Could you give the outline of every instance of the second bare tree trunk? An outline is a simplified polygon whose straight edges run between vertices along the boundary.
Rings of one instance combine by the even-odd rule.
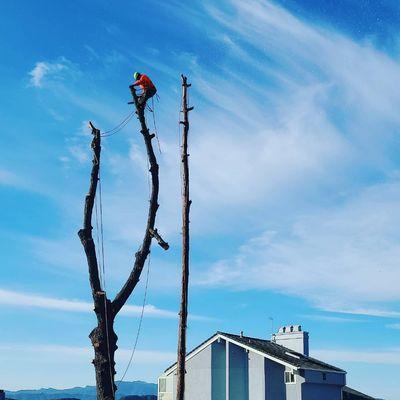
[[[180,311],[179,333],[178,346],[177,371],[177,400],[184,400],[185,382],[186,332],[188,308],[188,294],[189,272],[189,215],[191,202],[189,196],[188,140],[189,123],[188,114],[194,107],[188,107],[187,94],[187,88],[191,86],[187,82],[187,78],[182,75],[182,105],[183,121],[179,121],[183,126],[181,158],[182,166],[182,289]]]

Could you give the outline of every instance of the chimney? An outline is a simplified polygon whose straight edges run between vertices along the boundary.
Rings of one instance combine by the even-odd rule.
[[[292,325],[290,326],[285,326],[280,328],[277,334],[272,335],[272,341],[280,345],[307,356],[309,355],[309,336],[308,332],[302,331],[301,325]]]
[[[0,400],[5,400],[5,394],[4,390],[0,390]]]

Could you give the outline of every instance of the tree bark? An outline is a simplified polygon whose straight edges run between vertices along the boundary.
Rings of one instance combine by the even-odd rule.
[[[158,207],[159,181],[158,173],[159,169],[151,141],[155,135],[150,134],[145,122],[144,109],[138,103],[138,98],[132,86],[131,91],[141,126],[141,132],[143,136],[149,161],[152,185],[146,229],[141,247],[135,254],[135,260],[133,268],[126,282],[113,301],[108,300],[106,293],[102,290],[99,275],[98,261],[96,255],[96,250],[92,235],[92,217],[94,204],[99,176],[101,149],[101,132],[91,124],[93,138],[91,146],[93,151],[93,155],[91,175],[89,190],[85,200],[83,227],[78,233],[86,255],[89,272],[89,278],[97,321],[97,326],[89,335],[94,349],[95,357],[93,361],[96,377],[97,396],[98,400],[115,400],[115,393],[117,389],[115,382],[115,352],[117,348],[117,336],[114,331],[114,321],[116,316],[126,302],[139,281],[147,257],[150,252],[151,241],[157,231],[154,227]],[[162,240],[161,236],[157,234],[157,239],[164,249],[168,248],[168,244]]]
[[[112,302],[112,306],[115,314],[117,314],[129,297],[139,281],[142,270],[147,257],[150,252],[151,241],[153,236],[151,232],[154,228],[156,215],[159,206],[158,202],[159,186],[159,177],[158,173],[159,169],[152,145],[152,140],[155,136],[154,134],[150,134],[146,124],[144,113],[145,107],[138,104],[138,98],[134,88],[132,85],[130,88],[137,111],[138,116],[141,126],[141,132],[143,136],[150,166],[151,180],[152,184],[146,229],[142,244],[140,248],[135,255],[135,260],[133,268],[125,284]]]
[[[188,107],[187,100],[187,88],[191,86],[187,82],[187,78],[182,75],[182,105],[183,121],[179,121],[183,126],[181,157],[182,167],[182,278],[181,297],[179,331],[177,367],[177,400],[184,400],[185,382],[186,332],[187,325],[188,303],[189,266],[189,215],[191,202],[189,198],[189,188],[188,141],[189,123],[188,114],[194,107]]]
[[[115,395],[116,387],[114,382],[115,368],[114,355],[117,348],[117,337],[113,329],[114,317],[112,310],[110,301],[106,298],[106,293],[102,291],[99,276],[98,261],[96,255],[96,250],[92,235],[92,215],[99,177],[101,149],[101,136],[100,131],[91,124],[93,137],[91,145],[93,153],[91,176],[89,191],[86,197],[85,202],[83,227],[78,233],[86,255],[89,269],[89,279],[91,287],[94,304],[94,309],[98,323],[97,327],[93,330],[89,336],[92,342],[94,348],[95,356],[93,363],[95,367],[96,376],[97,398],[103,400],[113,400]]]

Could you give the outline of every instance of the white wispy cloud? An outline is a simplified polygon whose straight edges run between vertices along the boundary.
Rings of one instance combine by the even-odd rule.
[[[3,362],[7,363],[7,367],[2,373],[2,382],[6,385],[3,389],[12,390],[31,389],[45,387],[54,387],[60,389],[80,386],[95,385],[93,366],[91,362],[93,358],[93,349],[89,346],[73,346],[58,344],[7,343],[1,342],[0,347]],[[162,371],[176,359],[176,353],[168,351],[158,351],[142,349],[136,349],[133,361],[125,380],[144,380],[148,382],[155,382],[158,375]],[[130,359],[132,351],[129,347],[124,347],[117,350],[115,356],[117,367],[117,379],[121,378],[121,374]],[[20,376],[24,376],[22,382]]]
[[[62,345],[42,344],[34,345],[30,344],[0,343],[0,350],[3,351],[26,352],[29,354],[57,354],[63,358],[66,356],[74,357],[75,358],[88,360],[88,364],[93,356],[93,348],[89,347],[83,347]],[[135,353],[135,361],[144,364],[158,363],[162,362],[166,363],[170,362],[176,358],[176,353],[172,352],[168,352],[145,350],[137,350]],[[132,350],[124,348],[117,349],[116,357],[118,362],[125,361],[129,361]]]
[[[393,78],[398,77],[400,70],[399,64],[384,53],[374,48],[372,44],[367,42],[359,43],[335,30],[329,29],[303,21],[281,7],[270,1],[253,0],[245,2],[238,0],[230,0],[233,12],[225,12],[221,10],[213,3],[208,3],[206,8],[211,15],[230,32],[236,32],[242,40],[246,40],[270,56],[274,55],[280,62],[284,62],[282,74],[290,70],[290,80],[297,80],[301,75],[307,84],[322,81],[337,85],[345,96],[344,98],[349,106],[360,111],[366,107],[385,116],[398,120],[398,116],[391,100],[398,99],[398,95],[392,86]],[[365,86],[366,78],[369,84]],[[357,105],[351,104],[357,100]]]
[[[360,319],[352,318],[348,317],[332,316],[328,315],[310,314],[303,314],[298,316],[301,318],[305,318],[306,319],[325,322],[332,323],[347,323],[360,322],[364,322]]]
[[[24,180],[16,174],[14,172],[8,171],[10,170],[0,168],[0,185],[10,186],[17,187],[24,187],[25,185]]]
[[[221,51],[230,62],[225,65],[223,61],[215,68],[196,62],[195,56],[186,54],[196,102],[203,101],[192,115],[191,166],[193,206],[192,210],[193,230],[206,230],[213,233],[223,230],[228,233],[234,219],[235,226],[244,227],[249,220],[256,221],[261,225],[279,213],[292,215],[313,202],[332,196],[332,191],[344,195],[354,186],[362,185],[364,167],[381,173],[390,166],[385,154],[397,134],[398,113],[392,106],[400,101],[400,96],[391,83],[400,79],[400,67],[396,61],[366,42],[358,42],[334,30],[311,24],[296,17],[272,2],[255,0],[247,2],[231,0],[225,8],[211,2],[204,2],[204,13],[198,15],[200,25],[212,17],[216,23],[210,26],[210,35],[221,43]],[[177,143],[168,142],[161,166],[163,178],[169,182],[178,182],[179,163],[175,163]],[[171,216],[178,215],[173,210],[180,189],[171,183],[168,192],[173,199],[162,199]],[[373,76],[371,85],[364,84]],[[178,16],[182,11],[175,5]],[[389,140],[384,143],[382,136]]]
[[[320,309],[362,315],[372,315],[386,317],[398,317],[400,312],[382,307],[383,302],[398,301],[400,297],[396,283],[400,278],[400,272],[397,261],[400,255],[400,235],[397,228],[400,222],[400,183],[394,182],[390,184],[379,184],[357,193],[352,199],[337,206],[299,217],[291,227],[287,235],[282,236],[279,232],[266,232],[250,240],[242,246],[234,258],[219,261],[197,282],[201,284],[226,286],[238,289],[258,288],[270,289],[303,297],[310,300]]]
[[[215,233],[221,230],[230,233],[233,225],[245,230],[252,220],[252,229],[266,232],[247,241],[234,258],[217,262],[206,276],[198,277],[198,282],[235,287],[235,279],[242,279],[244,287],[268,288],[307,297],[319,305],[323,297],[336,300],[338,293],[343,294],[343,304],[355,286],[361,301],[383,301],[397,298],[393,284],[397,275],[395,261],[399,253],[392,216],[396,214],[397,184],[377,186],[368,200],[368,190],[358,192],[360,200],[355,200],[352,186],[362,186],[364,166],[380,174],[390,166],[385,156],[390,140],[383,145],[382,134],[389,140],[397,131],[399,115],[392,105],[400,102],[400,96],[391,83],[400,79],[400,68],[397,62],[368,43],[358,43],[342,34],[307,23],[271,2],[252,1],[244,2],[231,0],[232,13],[205,2],[205,18],[212,17],[217,23],[216,31],[223,31],[220,37],[232,60],[243,64],[247,79],[222,64],[223,74],[198,63],[195,56],[187,54],[194,85],[205,100],[193,116],[193,128],[191,163],[193,208],[192,229]],[[109,160],[116,178],[104,195],[105,200],[114,207],[104,218],[112,233],[112,239],[131,241],[141,236],[142,216],[146,203],[146,193],[138,200],[138,194],[123,188],[120,182],[138,182],[138,175],[131,164],[144,168],[143,156],[135,143],[131,142],[131,154],[121,158],[112,153]],[[166,190],[161,186],[160,224],[172,235],[178,236],[179,196],[179,162],[177,158],[177,143],[168,137],[160,163],[162,182],[168,182]],[[87,97],[69,93],[70,100],[84,109],[88,109]],[[249,43],[258,50],[261,58],[259,63],[249,51]],[[308,210],[319,201],[325,202],[325,194],[329,198],[323,206],[313,211]],[[140,189],[146,188],[146,178],[140,170]],[[238,89],[238,78],[245,81],[247,91]],[[325,204],[334,200],[345,205],[334,208]],[[308,208],[304,216],[299,216],[301,208]],[[278,220],[277,215],[285,215],[285,221]]]
[[[89,152],[88,152],[87,148],[81,145],[73,145],[68,147],[68,149],[70,156],[72,156],[74,160],[81,164],[85,164],[90,158]]]
[[[387,324],[386,327],[387,328],[391,329],[400,330],[400,323],[394,323],[392,324]]]
[[[1,289],[0,290],[0,304],[17,307],[30,308],[37,308],[49,310],[56,310],[77,313],[86,313],[93,312],[93,303],[77,300],[64,299],[51,297],[35,294],[25,293]],[[148,317],[174,319],[178,319],[178,312],[159,308],[151,304],[146,304],[144,310],[144,314]],[[142,311],[142,306],[129,304],[126,304],[118,314],[124,316],[140,316]],[[189,318],[196,321],[209,321],[214,319],[204,316],[192,314]]]
[[[49,70],[50,68],[46,62],[37,62],[33,70],[30,71],[29,74],[31,77],[30,82],[33,86],[37,87],[41,87],[42,85],[42,80]],[[58,67],[56,67],[56,70],[62,69],[62,65],[58,65]]]
[[[33,294],[27,294],[19,292],[1,289],[0,290],[0,304],[28,308],[38,308],[50,310],[56,310],[69,312],[88,313],[93,311],[93,304],[89,302],[85,302],[77,300],[72,300],[56,298]],[[177,312],[161,309],[153,305],[149,304],[145,306],[145,314],[150,317],[165,318],[177,318]],[[141,306],[127,304],[121,311],[120,315],[133,316],[140,316],[142,308]]]
[[[19,170],[18,169],[4,168],[0,166],[0,186],[10,187],[42,195],[46,195],[47,194],[44,187],[38,182],[32,182],[31,176],[23,169]]]
[[[77,73],[76,66],[70,61],[64,57],[60,57],[57,61],[41,61],[36,63],[33,69],[29,72],[30,80],[30,85],[37,88],[42,88],[46,80],[46,79],[61,80],[63,79],[65,74],[69,74],[67,75],[70,76]]]
[[[311,356],[330,363],[341,362],[339,363],[347,362],[388,365],[400,365],[400,349],[394,348],[395,349],[376,350],[364,349],[360,350],[348,349],[318,349],[311,351]]]
[[[337,308],[330,306],[325,305],[325,306],[318,307],[325,311],[342,314],[350,314],[354,315],[367,316],[387,318],[400,318],[400,311],[397,311],[388,309],[366,308],[343,308],[337,307]]]

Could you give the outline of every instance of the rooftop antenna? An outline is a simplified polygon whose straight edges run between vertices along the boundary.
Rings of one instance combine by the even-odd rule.
[[[274,333],[274,318],[270,316],[270,317],[267,318],[271,321],[271,328],[270,326],[271,330],[271,337],[273,337]]]

